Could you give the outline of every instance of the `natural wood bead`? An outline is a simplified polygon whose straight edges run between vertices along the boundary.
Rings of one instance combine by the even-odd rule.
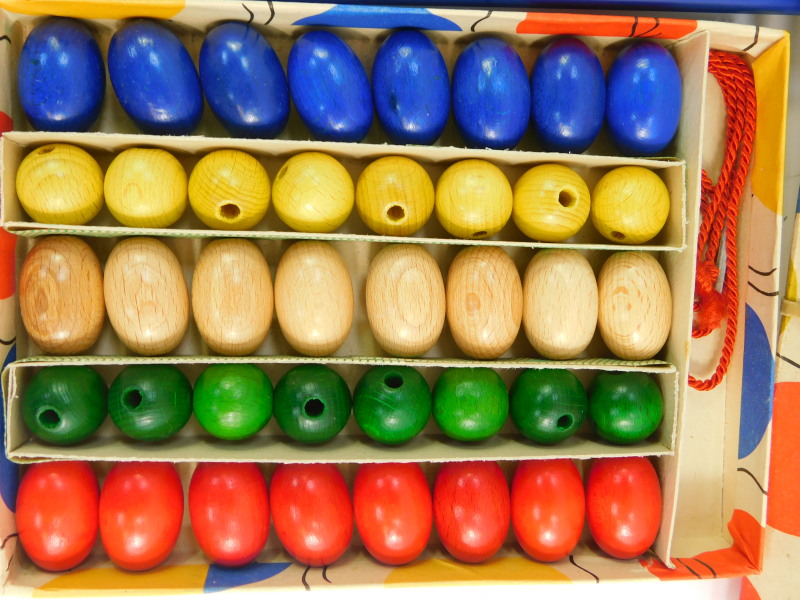
[[[426,249],[417,244],[399,244],[386,246],[375,257],[370,265],[366,282],[366,300],[367,316],[373,333],[379,345],[389,354],[405,357],[419,356],[430,350],[439,338],[444,325],[446,309],[444,281],[438,264]]]
[[[546,242],[562,242],[579,232],[588,218],[590,209],[590,192],[584,180],[573,170],[562,165],[546,164],[532,168],[522,175],[515,184],[512,216],[515,224],[526,236],[534,240]]]
[[[530,261],[523,277],[523,326],[527,337],[534,349],[545,358],[556,360],[567,360],[579,356],[591,341],[596,329],[598,310],[598,293],[596,280],[592,268],[586,259],[578,251],[570,249],[540,250]]]
[[[453,236],[464,239],[482,239],[495,234],[505,226],[511,215],[513,194],[512,189],[504,173],[498,168],[485,160],[468,159],[456,163],[447,168],[438,180],[435,195],[435,211],[440,224]]]
[[[521,325],[523,296],[521,280],[515,264],[503,249],[495,247],[470,247],[460,252],[453,261],[448,272],[446,292],[447,320],[456,343],[463,352],[473,358],[490,359],[499,357],[509,349],[517,337]]]
[[[189,323],[189,298],[186,282],[178,259],[166,244],[153,238],[135,237],[124,240],[116,245],[110,254],[105,266],[105,291],[106,307],[112,326],[123,343],[134,352],[144,355],[157,355],[171,352],[182,341]]]
[[[189,202],[194,212],[203,223],[212,229],[231,230],[247,230],[258,224],[267,212],[270,201],[270,183],[268,174],[259,161],[245,152],[228,149],[213,151],[202,158],[195,166],[189,178],[188,189]]]
[[[270,327],[273,313],[273,289],[268,263],[257,246],[250,241],[227,239],[213,241],[201,251],[192,279],[192,308],[195,321],[201,335],[211,349],[221,354],[239,356],[253,353],[265,340]]]
[[[434,204],[434,188],[430,177],[425,169],[412,159],[398,156],[388,156],[378,159],[367,166],[361,174],[356,185],[356,206],[360,217],[369,228],[376,233],[384,235],[407,236],[412,235],[425,225],[433,212]]]
[[[355,199],[354,186],[351,176],[340,162],[331,156],[318,152],[305,152],[292,157],[283,165],[276,176],[273,188],[273,200],[276,212],[281,220],[293,230],[308,233],[328,233],[336,230],[346,221],[352,211]]]
[[[603,176],[596,185],[592,194],[591,218],[594,226],[601,235],[612,241],[624,244],[643,244],[655,237],[664,227],[670,211],[670,198],[668,189],[660,177],[650,170],[642,167],[630,166],[615,169]]]
[[[95,343],[101,332],[105,316],[102,269],[99,261],[93,250],[79,238],[63,236],[46,237],[38,242],[24,260],[21,270],[19,284],[19,300],[23,325],[31,338],[45,353],[70,355],[85,351]]]
[[[56,143],[39,147],[25,157],[18,168],[16,178],[16,190],[21,206],[32,219],[40,223],[47,223],[71,225],[84,225],[93,219],[100,211],[103,205],[103,172],[95,159],[85,151],[73,145]]]
[[[114,158],[107,170],[104,184],[106,204],[113,217],[126,227],[157,228],[166,228],[175,223],[184,213],[187,203],[187,175],[181,163],[171,154],[162,149],[144,148],[132,148],[122,152]]]
[[[603,339],[610,351],[620,358],[628,360],[645,360],[653,357],[661,350],[670,332],[672,313],[672,297],[669,283],[663,268],[652,255],[641,252],[620,252],[611,255],[602,267],[598,279],[599,310],[598,325]]]
[[[296,351],[309,356],[325,356],[333,353],[343,344],[351,329],[354,313],[354,302],[353,287],[348,270],[341,256],[332,245],[324,242],[304,241],[293,244],[283,255],[278,265],[275,282],[275,310],[282,333],[288,342]]]

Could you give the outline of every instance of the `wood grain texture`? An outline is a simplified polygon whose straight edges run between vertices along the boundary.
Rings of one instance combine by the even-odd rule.
[[[598,293],[596,280],[590,264],[578,251],[569,249],[561,250],[541,250],[530,261],[523,277],[523,326],[527,337],[534,349],[545,358],[557,360],[566,360],[578,357],[586,348],[591,341],[596,329],[598,310]]]
[[[645,360],[653,357],[661,350],[669,334],[672,316],[672,299],[670,286],[663,268],[652,255],[641,252],[619,252],[611,255],[604,264],[598,278],[598,294],[599,302],[598,325],[603,339],[611,352],[625,360]]]
[[[123,240],[114,247],[105,265],[105,291],[106,307],[112,326],[123,343],[134,352],[144,355],[154,355],[165,354],[174,350],[183,339],[189,323],[189,297],[187,287],[179,261],[167,245],[153,238],[142,237]]]
[[[341,256],[332,245],[324,242],[304,241],[293,244],[283,255],[278,265],[275,281],[275,310],[282,333],[290,345],[299,353],[311,356],[323,356],[332,354],[340,347],[350,333],[354,314],[354,300],[353,287],[348,270]]]
[[[419,356],[429,351],[438,340],[444,325],[446,312],[445,289],[441,272],[437,263],[426,249],[416,244],[399,244],[385,247],[374,258],[367,273],[366,288],[366,302],[367,316],[373,333],[379,345],[388,353],[396,356],[409,357]]]
[[[98,258],[86,242],[74,237],[55,236],[45,238],[38,242],[24,260],[21,270],[19,284],[19,299],[23,325],[31,338],[45,353],[70,355],[85,351],[92,346],[100,335],[105,317],[103,274]]]
[[[239,356],[253,353],[265,340],[271,324],[273,313],[273,289],[268,263],[257,246],[248,240],[214,240],[201,251],[192,279],[192,308],[195,321],[202,337],[211,349],[221,354]]]
[[[498,358],[508,350],[518,335],[522,317],[523,292],[519,274],[513,261],[503,249],[495,247],[472,247],[461,251],[453,261],[448,272],[446,289],[447,319],[456,344],[468,356],[480,359]]]

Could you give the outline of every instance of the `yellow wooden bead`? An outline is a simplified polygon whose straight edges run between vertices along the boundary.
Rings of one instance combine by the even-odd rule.
[[[341,163],[331,156],[318,152],[307,152],[293,156],[282,166],[275,179],[273,190],[273,198],[275,209],[280,219],[293,230],[308,233],[326,233],[334,231],[346,221],[352,211],[354,203],[354,185],[350,175]]]
[[[175,223],[181,216],[185,210],[187,202],[187,178],[184,168],[172,154],[160,149],[131,148],[122,152],[112,161],[107,170],[104,184],[106,203],[110,212],[119,222],[128,227],[165,228]]]
[[[270,184],[268,174],[258,160],[243,151],[226,149],[212,152],[201,159],[194,168],[189,178],[188,191],[190,205],[199,219],[210,228],[226,230],[244,230],[252,228],[260,222],[266,213],[270,203]]]
[[[518,228],[528,237],[534,240],[546,242],[561,242],[578,233],[588,218],[590,209],[590,192],[584,180],[573,170],[562,165],[552,164],[545,164],[530,169],[519,178],[514,187],[514,193],[512,217]]]
[[[356,206],[360,217],[369,228],[378,234],[402,236],[412,235],[425,225],[433,212],[434,202],[434,188],[429,175],[418,163],[409,158],[397,156],[388,156],[376,160],[366,167],[360,176],[356,185]]]
[[[670,208],[670,197],[666,186],[659,176],[648,169],[641,167],[630,166],[615,169],[604,175],[596,185],[592,195],[591,217],[594,225],[599,233],[609,240],[625,244],[640,244],[648,242],[660,232],[666,223]]]
[[[467,159],[451,165],[441,176],[436,186],[435,209],[437,217],[442,226],[453,236],[464,239],[479,239],[489,237],[502,229],[510,218],[512,210],[512,189],[504,173],[498,168],[487,161],[476,159]]]
[[[16,179],[16,190],[21,206],[33,220],[42,223],[73,225],[84,225],[93,219],[100,211],[103,205],[103,172],[95,159],[85,151],[73,145],[54,143],[37,148],[25,157],[18,168]]]

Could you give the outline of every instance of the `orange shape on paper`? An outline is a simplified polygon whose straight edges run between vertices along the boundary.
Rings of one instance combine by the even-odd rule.
[[[742,578],[742,584],[740,592],[739,600],[761,600],[760,596],[755,588],[748,578]]]
[[[136,17],[146,17],[162,19],[168,19],[177,15],[185,7],[185,0],[127,0],[123,2],[110,2],[103,0],[0,0],[0,7],[11,12],[29,15],[49,15],[79,18],[110,19],[122,19]]]
[[[767,515],[767,521],[770,526],[789,535],[800,537],[800,512],[797,501],[797,483],[800,479],[800,430],[797,425],[800,421],[800,382],[783,382],[776,384],[773,408],[773,421],[769,484],[769,499]],[[798,359],[791,355],[787,358]]]
[[[564,35],[584,35],[593,36],[670,39],[679,39],[697,30],[697,20],[665,19],[650,17],[639,17],[584,15],[555,13],[529,13],[517,26],[517,33]]]

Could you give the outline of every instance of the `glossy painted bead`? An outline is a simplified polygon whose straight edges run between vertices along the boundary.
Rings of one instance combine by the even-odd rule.
[[[114,380],[109,388],[108,405],[109,414],[117,427],[127,436],[139,441],[160,441],[170,438],[183,428],[192,414],[192,387],[186,376],[175,365],[155,364],[153,365],[130,365],[124,368]]]
[[[448,437],[461,441],[479,441],[487,439],[499,432],[506,420],[509,410],[509,396],[504,382],[494,370],[482,367],[472,368],[445,368],[433,388],[433,416],[440,428]]]
[[[105,68],[99,48],[88,28],[79,21],[60,17],[52,17],[40,23],[28,34],[19,56],[17,82],[20,102],[27,118],[35,129],[47,131],[87,131],[99,117],[105,91]]]
[[[355,388],[353,396],[353,414],[358,424],[368,437],[381,443],[392,445],[405,443],[420,433],[429,420],[432,408],[432,396],[428,384],[423,376],[413,368],[404,366],[375,366],[368,370],[361,378]]]
[[[561,38],[548,45],[539,56],[531,74],[531,115],[537,131],[539,140],[546,151],[557,152],[582,153],[589,148],[599,133],[604,121],[606,96],[605,76],[597,55],[580,40],[572,38]]]
[[[527,128],[530,116],[531,99],[527,73],[520,57],[516,50],[503,40],[496,38],[483,38],[471,43],[461,52],[454,67],[452,83],[452,101],[455,120],[467,146],[477,148],[510,149],[519,143]]]
[[[24,391],[22,398],[22,416],[26,426],[36,437],[48,443],[60,445],[70,445],[80,443],[92,435],[103,423],[107,414],[107,387],[102,377],[92,368],[85,366],[70,366],[49,366],[37,372],[31,379]]]
[[[295,441],[314,444],[328,441],[334,437],[344,428],[350,415],[352,402],[350,391],[344,379],[335,371],[325,365],[315,364],[307,364],[292,368],[279,380],[275,388],[274,401],[274,414],[279,425],[286,435]]]
[[[288,80],[292,100],[301,118],[316,139],[325,141],[358,142],[366,136],[371,126],[373,115],[373,104],[370,84],[360,60],[349,46],[335,34],[327,31],[318,30],[307,32],[294,42],[288,58]]]
[[[127,227],[159,228],[171,227],[183,214],[187,205],[187,175],[181,163],[171,154],[165,150],[152,148],[130,148],[117,155],[107,169],[104,184],[106,205],[114,218]]]
[[[40,240],[27,255],[22,265],[19,278],[19,304],[23,325],[31,340],[45,352],[53,354],[71,355],[85,351],[93,346],[101,333],[105,318],[103,274],[98,258],[89,245],[79,238],[67,236],[52,236]]]
[[[191,57],[179,38],[163,22],[141,19],[126,23],[116,31],[111,40],[108,51],[108,68],[112,86],[122,107],[131,119],[144,133],[162,135],[190,135],[199,123],[203,110],[203,97],[199,78]]]
[[[615,169],[604,175],[595,186],[592,197],[591,216],[595,229],[608,240],[624,244],[641,244],[651,241],[663,228],[670,213],[670,197],[668,189],[661,178],[651,170],[641,167],[629,166]]]
[[[435,212],[440,224],[454,237],[465,239],[482,239],[493,235],[501,230],[506,224],[511,216],[513,203],[513,192],[507,178],[501,170],[489,162],[479,159],[466,159],[452,165],[444,171],[437,182],[435,194]]]
[[[356,184],[355,201],[358,213],[363,222],[374,232],[382,235],[405,236],[413,235],[427,223],[434,209],[434,188],[430,177],[423,167],[410,158],[398,156],[386,156],[373,161],[362,172]]]
[[[189,203],[196,216],[211,229],[232,230],[247,230],[258,224],[267,212],[270,201],[270,181],[266,170],[256,158],[242,151],[229,149],[212,151],[197,162],[189,178],[188,187]]]
[[[350,174],[338,160],[329,155],[319,152],[305,152],[296,155],[287,160],[277,174],[273,186],[272,196],[275,210],[281,220],[293,230],[308,233],[328,233],[334,231],[344,224],[352,211],[355,199],[354,185]]]
[[[442,133],[450,113],[450,82],[446,64],[440,52],[427,36],[417,30],[400,30],[389,36],[375,55],[371,80],[376,112],[385,132],[393,143],[426,145],[434,143]]]
[[[517,227],[528,237],[536,241],[551,242],[562,242],[578,233],[583,227],[589,215],[591,202],[589,188],[581,176],[571,169],[562,165],[546,164],[534,167],[525,172],[516,182],[513,189],[513,199],[512,218]]]
[[[93,219],[103,207],[103,172],[95,159],[86,151],[73,145],[57,143],[42,146],[34,150],[22,160],[16,174],[16,192],[22,208],[35,222],[69,225],[84,225]]]
[[[229,132],[236,137],[257,138],[273,138],[281,133],[289,117],[289,95],[287,79],[277,55],[263,35],[249,24],[238,22],[227,22],[215,27],[207,33],[200,52],[199,71],[204,95],[211,109]]]
[[[217,438],[227,440],[240,440],[249,438],[258,433],[270,420],[273,410],[273,393],[271,381],[263,370],[252,364],[217,364],[207,367],[196,380],[193,395],[193,408],[196,419],[208,433]]]
[[[682,101],[682,83],[680,71],[674,59],[668,50],[654,42],[646,41],[633,44],[626,48],[618,55],[607,74],[606,119],[612,139],[618,148],[625,154],[636,156],[658,155],[667,147],[674,137],[680,121]]]
[[[648,438],[656,431],[663,418],[664,402],[660,388],[649,374],[638,372],[616,373],[602,372],[595,377],[590,388],[589,407],[589,416],[597,434],[603,439],[616,444],[633,444]]]
[[[513,422],[524,436],[540,444],[555,444],[568,438],[577,433],[584,421],[588,410],[586,390],[576,376],[569,371],[562,369],[526,369],[519,375],[510,389],[510,414]]]

